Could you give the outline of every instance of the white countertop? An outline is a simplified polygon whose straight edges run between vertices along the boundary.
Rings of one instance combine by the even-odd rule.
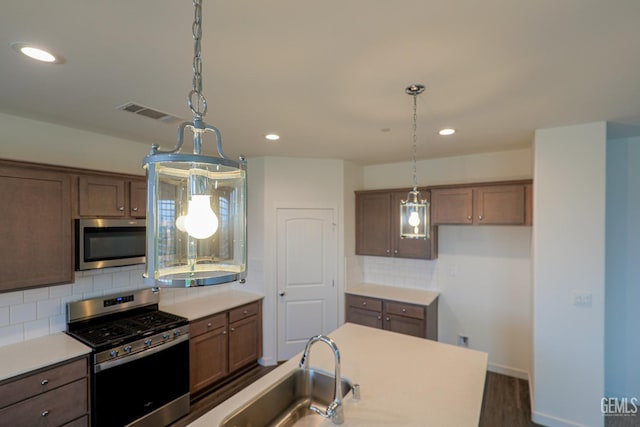
[[[0,347],[0,380],[4,380],[22,374],[81,356],[90,353],[91,349],[77,340],[63,333],[58,333],[33,339],[6,346]]]
[[[368,327],[347,323],[328,335],[333,338],[340,350],[342,375],[361,386],[361,401],[353,401],[350,393],[344,398],[344,427],[395,426],[413,426],[462,427],[478,425],[482,403],[487,361],[486,353]],[[215,427],[227,416],[297,367],[300,359],[298,355],[272,371],[192,423],[190,427]],[[312,349],[310,357],[310,366],[333,372],[333,355],[328,346],[318,342]],[[296,425],[332,426],[331,421],[315,415],[302,418]]]
[[[224,290],[224,291],[202,296],[177,303],[163,306],[160,308],[164,311],[188,318],[191,321],[246,304],[263,299],[263,296],[259,294],[235,290]]]
[[[373,284],[361,283],[348,288],[344,293],[372,297],[401,302],[423,305],[430,305],[439,297],[440,293],[436,291],[422,290]]]

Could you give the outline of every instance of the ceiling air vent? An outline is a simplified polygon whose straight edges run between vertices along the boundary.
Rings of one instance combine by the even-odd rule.
[[[184,121],[184,120],[178,117],[147,107],[134,103],[130,102],[123,105],[116,107],[117,109],[129,112],[163,122],[165,123],[172,124]]]

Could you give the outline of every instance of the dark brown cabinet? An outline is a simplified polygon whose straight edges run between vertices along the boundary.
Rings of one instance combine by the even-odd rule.
[[[10,426],[88,426],[89,400],[89,382],[88,361],[87,356],[73,361],[62,363],[56,366],[39,370],[14,379],[8,380],[0,384],[0,424]]]
[[[257,362],[262,352],[262,318],[261,301],[258,301],[193,321],[190,325],[190,392],[193,397],[209,389],[219,382],[245,367]]]
[[[0,207],[0,252],[0,292],[46,285],[73,282],[73,261],[71,195],[71,177],[67,174],[36,167],[0,162],[0,200],[4,200]]]
[[[437,299],[427,306],[387,300],[358,295],[346,294],[346,320],[349,322],[419,337],[437,340]]]
[[[146,214],[146,182],[142,180],[130,180],[119,177],[105,176],[81,175],[78,179],[78,197],[79,217],[125,217],[144,218]]]
[[[435,188],[431,190],[432,201],[431,210],[433,225],[460,224],[491,225],[524,225],[526,221],[526,184],[522,184],[508,184],[475,186],[465,187]]]
[[[363,255],[426,259],[435,259],[437,255],[437,230],[431,226],[431,235],[429,239],[404,239],[400,237],[400,204],[407,196],[407,190],[373,190],[373,191],[356,191],[356,255]],[[430,196],[428,191],[422,191],[423,197],[429,200]]]

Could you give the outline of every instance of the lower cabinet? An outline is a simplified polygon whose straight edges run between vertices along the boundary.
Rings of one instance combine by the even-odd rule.
[[[0,426],[89,426],[89,382],[88,357],[79,359],[36,371],[14,379],[10,379],[0,384]]]
[[[346,294],[346,320],[349,322],[419,337],[437,340],[437,299],[427,306],[394,301],[351,294]]]
[[[191,322],[190,327],[190,392],[192,396],[200,394],[234,373],[251,364],[256,363],[262,353],[262,317],[261,300],[223,312],[211,315]]]

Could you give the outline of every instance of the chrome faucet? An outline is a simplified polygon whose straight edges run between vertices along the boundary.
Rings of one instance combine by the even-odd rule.
[[[324,335],[317,335],[310,338],[307,343],[302,357],[300,362],[299,367],[304,369],[308,369],[309,361],[309,353],[313,344],[319,341],[323,342],[330,346],[334,354],[335,360],[335,371],[334,378],[335,384],[333,401],[328,405],[325,411],[322,410],[312,405],[310,406],[310,410],[326,418],[330,418],[333,424],[342,424],[344,421],[344,414],[342,400],[340,365],[340,353],[335,343],[331,338]]]

